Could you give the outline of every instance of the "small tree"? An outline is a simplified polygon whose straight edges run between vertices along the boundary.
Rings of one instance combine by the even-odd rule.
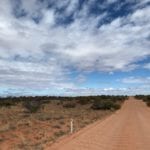
[[[33,101],[27,100],[23,102],[23,106],[31,113],[35,113],[39,110],[41,109],[41,103],[38,101]]]

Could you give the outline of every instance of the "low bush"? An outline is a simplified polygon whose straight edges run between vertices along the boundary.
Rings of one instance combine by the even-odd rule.
[[[63,106],[65,108],[75,108],[76,106],[77,105],[73,102],[66,102],[68,103],[64,103]]]
[[[63,136],[65,133],[65,132],[61,130],[59,131],[54,133],[54,136],[57,137]]]
[[[23,102],[23,107],[24,107],[29,111],[27,112],[34,113],[35,113],[41,109],[42,105],[40,102],[41,101],[33,101],[27,100]]]
[[[40,114],[36,116],[37,119],[41,121],[48,121],[52,119],[52,117],[48,114],[44,113],[43,115]]]
[[[15,105],[16,103],[11,100],[0,100],[0,107],[10,107]]]
[[[136,95],[135,98],[138,99],[142,100],[147,103],[145,104],[150,107],[150,95]]]
[[[61,126],[57,125],[55,125],[51,127],[55,128],[60,129],[61,129]]]
[[[145,104],[148,104],[146,105],[150,107],[150,101]]]
[[[114,110],[119,109],[120,109],[121,106],[120,105],[116,103],[111,100],[95,100],[92,105],[91,108],[95,110],[105,110],[116,109]]]
[[[113,109],[116,110],[120,109],[121,107],[121,105],[117,104],[116,102],[113,106]]]
[[[137,95],[133,97],[137,98],[135,99],[139,99],[145,101],[150,101],[150,95]]]
[[[86,105],[92,102],[90,101],[92,100],[86,99],[81,99],[77,101],[79,102],[78,103],[81,105]]]

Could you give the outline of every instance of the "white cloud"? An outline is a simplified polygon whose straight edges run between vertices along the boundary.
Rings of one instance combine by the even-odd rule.
[[[150,69],[150,63],[148,63],[144,65],[145,70],[146,69]]]
[[[54,15],[54,11],[53,11],[48,10],[44,12],[44,14],[43,18],[42,23],[46,24],[48,26],[52,26],[54,23],[54,18],[55,20]]]
[[[132,87],[124,88],[126,87],[120,88],[110,88],[112,87],[108,88],[78,88],[66,89],[66,94],[69,95],[75,96],[80,95],[84,96],[91,95],[136,95],[140,93],[141,94],[149,94],[149,89],[150,87],[146,87],[144,86],[142,87]]]
[[[0,1],[0,71],[6,73],[0,75],[1,85],[8,85],[21,86],[36,87],[36,85],[43,85],[43,87],[56,86],[74,87],[76,83],[72,83],[69,79],[69,75],[65,73],[67,67],[67,73],[71,67],[81,71],[104,71],[108,72],[121,71],[128,71],[137,68],[138,66],[135,62],[144,58],[150,54],[149,49],[150,45],[147,37],[150,33],[150,18],[146,15],[150,13],[149,6],[136,11],[126,17],[117,18],[110,23],[102,25],[100,28],[96,28],[97,24],[101,21],[108,15],[107,12],[103,13],[98,16],[87,16],[88,12],[88,4],[85,4],[81,11],[76,11],[77,4],[76,0],[71,1],[67,0],[63,1],[51,1],[55,3],[55,7],[48,10],[46,7],[47,3],[45,1],[43,5],[41,5],[34,0],[28,1],[22,1],[22,8],[28,13],[27,16],[17,19],[12,13],[11,3],[7,0],[5,1]],[[65,17],[76,10],[73,17],[75,19],[73,23],[67,26],[54,26],[57,18],[59,14],[55,10],[56,8],[60,8],[66,6],[66,10],[62,17]],[[41,22],[37,24],[30,18],[34,17],[38,17],[42,16]]]
[[[86,81],[86,76],[81,74],[79,74],[76,79],[77,83],[80,83],[78,84],[83,83]]]
[[[107,3],[110,4],[118,1],[116,0],[107,0]]]
[[[150,77],[130,77],[122,79],[122,82],[124,83],[135,84],[133,83],[138,84],[145,84],[143,85],[148,84],[150,84]]]
[[[58,89],[65,88],[71,88],[75,87],[73,83],[70,82],[68,78],[66,78],[67,74],[67,70],[63,70],[56,65],[56,63],[53,63],[53,66],[51,61],[51,63],[46,63],[38,64],[40,63],[14,62],[0,61],[0,66],[1,70],[0,79],[1,86],[7,87],[8,86],[13,88],[13,87],[17,88],[21,88],[40,89],[52,88],[51,87]]]

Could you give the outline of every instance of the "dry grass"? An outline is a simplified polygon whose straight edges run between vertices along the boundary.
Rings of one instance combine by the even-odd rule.
[[[75,132],[89,124],[108,115],[112,113],[113,112],[108,110],[106,111],[102,110],[96,111],[91,109],[91,104],[89,103],[82,105],[78,103],[75,104],[75,107],[64,107],[63,103],[59,101],[55,100],[49,103],[45,104],[41,110],[33,114],[27,113],[21,104],[7,108],[4,107],[0,108],[0,150],[3,147],[7,146],[7,149],[30,149],[34,150],[39,149],[43,149],[43,146],[48,143],[52,143],[54,142],[60,137],[70,133],[70,119],[72,118],[74,121],[74,132]],[[70,106],[70,101],[69,104]],[[73,104],[75,103],[74,101]]]
[[[10,124],[7,124],[0,127],[0,132],[5,132],[9,130],[10,128]]]

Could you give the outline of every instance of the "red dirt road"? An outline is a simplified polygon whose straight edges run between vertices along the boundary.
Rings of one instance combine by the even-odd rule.
[[[46,149],[51,150],[150,150],[150,108],[147,107],[144,102],[135,99],[131,97],[126,101],[125,102],[121,109],[114,114],[107,118],[92,125],[69,137],[62,139],[60,142],[56,143],[51,147],[47,147]]]

